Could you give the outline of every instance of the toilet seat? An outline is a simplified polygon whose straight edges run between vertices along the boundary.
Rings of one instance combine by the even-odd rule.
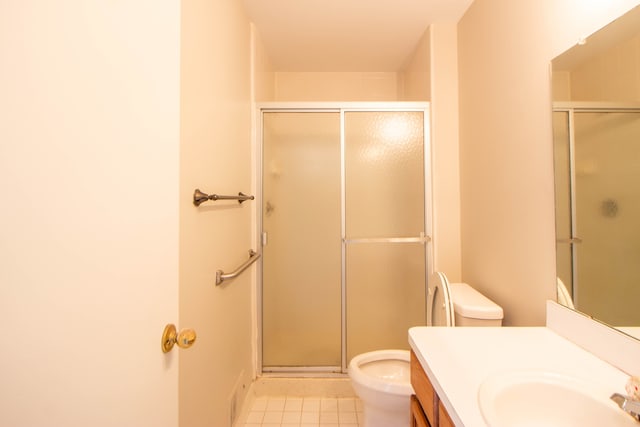
[[[450,288],[448,280],[445,274],[441,272],[434,272],[429,279],[427,287],[427,326],[455,326],[454,312]]]

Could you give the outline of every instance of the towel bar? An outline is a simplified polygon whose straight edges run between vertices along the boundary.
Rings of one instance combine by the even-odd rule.
[[[240,204],[247,200],[254,200],[255,197],[252,195],[246,195],[240,191],[237,196],[232,196],[212,194],[210,195],[203,192],[198,189],[195,189],[193,197],[193,205],[198,206],[204,202],[210,200],[216,201],[219,200],[237,200]]]

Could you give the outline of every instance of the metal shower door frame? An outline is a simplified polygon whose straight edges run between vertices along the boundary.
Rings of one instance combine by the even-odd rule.
[[[264,149],[263,138],[264,112],[289,112],[302,113],[309,112],[340,113],[340,123],[341,241],[341,366],[316,367],[312,366],[298,367],[294,369],[290,367],[270,367],[268,371],[263,370],[263,291],[263,257],[258,263],[256,286],[256,350],[256,370],[258,374],[264,376],[285,374],[289,377],[343,377],[347,372],[348,362],[347,358],[346,291],[346,214],[345,210],[346,200],[345,155],[345,113],[354,112],[423,112],[423,118],[424,228],[424,232],[419,237],[405,238],[372,239],[378,241],[384,240],[390,242],[412,243],[421,242],[425,249],[425,269],[424,278],[425,296],[427,288],[427,279],[433,268],[432,232],[433,228],[432,199],[431,135],[430,126],[430,104],[426,102],[267,102],[255,104],[255,182],[257,203],[254,204],[256,224],[255,240],[259,246],[261,255],[265,244],[263,225],[263,169]],[[425,302],[425,320],[427,315]]]

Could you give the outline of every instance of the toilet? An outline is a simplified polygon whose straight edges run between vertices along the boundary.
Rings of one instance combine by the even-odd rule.
[[[349,363],[348,372],[356,395],[361,399],[364,409],[364,427],[407,427],[410,422],[410,397],[414,392],[410,382],[410,353],[406,350],[380,350],[361,354],[353,358]],[[449,283],[444,273],[436,272],[431,277],[428,284],[427,301],[427,326],[501,326],[503,317],[502,308],[465,283]]]
[[[502,326],[503,312],[502,308],[467,284],[465,283],[450,283],[449,286],[453,302],[454,322],[453,326]]]
[[[364,427],[407,427],[410,422],[410,396],[414,393],[410,381],[410,355],[408,350],[378,350],[357,355],[349,363],[348,371],[354,391],[363,403]]]

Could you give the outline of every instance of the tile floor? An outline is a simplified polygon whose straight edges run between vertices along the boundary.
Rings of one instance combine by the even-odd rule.
[[[255,398],[247,414],[236,423],[236,427],[362,427],[363,421],[362,402],[357,398],[298,397],[292,396],[268,396]]]

